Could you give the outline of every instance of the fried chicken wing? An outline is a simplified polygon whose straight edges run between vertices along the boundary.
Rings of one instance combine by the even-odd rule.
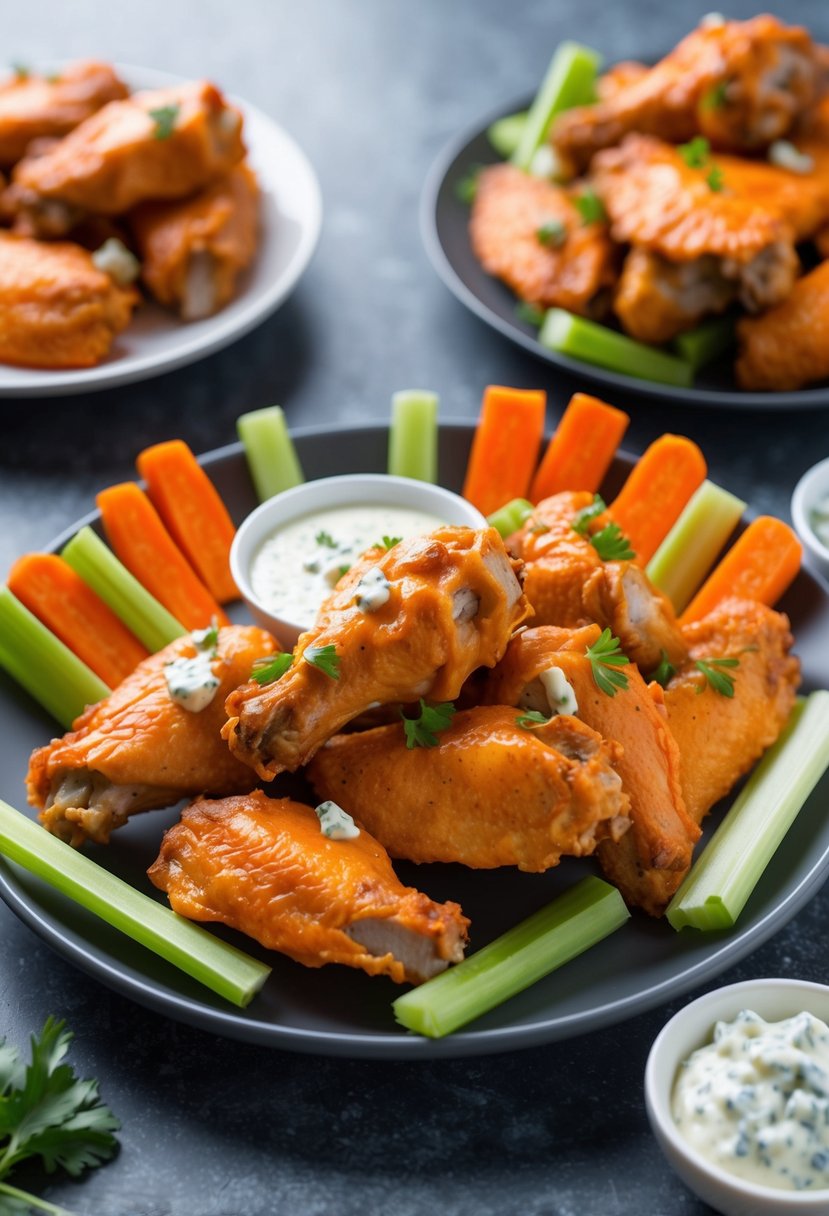
[[[793,641],[787,617],[759,603],[729,599],[706,617],[683,627],[690,654],[689,660],[666,685],[664,698],[670,728],[680,750],[682,788],[688,813],[697,824],[719,799],[724,797],[778,737],[792,709],[800,677],[798,660],[789,653]],[[739,666],[728,670],[734,682],[734,697],[723,696],[710,686],[695,662],[713,658],[738,658]]]
[[[645,73],[631,73],[628,84],[611,88],[597,104],[567,111],[558,117],[552,131],[552,141],[560,157],[577,171],[587,168],[594,153],[617,144],[629,132],[638,131],[678,143],[701,133],[719,148],[741,151],[759,150],[787,134],[798,119],[816,102],[825,84],[820,52],[805,29],[786,25],[768,14],[743,22],[703,23],[687,36],[661,61]]]
[[[548,715],[564,711],[551,695],[553,672],[561,672],[573,691],[578,718],[606,739],[622,746],[612,763],[630,800],[631,829],[618,839],[610,837],[601,841],[598,848],[599,863],[630,905],[642,907],[652,915],[660,915],[690,866],[694,844],[699,836],[699,827],[687,814],[682,795],[679,751],[668,727],[659,687],[656,699],[634,665],[623,668],[628,685],[611,696],[599,689],[586,651],[600,636],[599,626],[593,625],[574,630],[544,627],[525,630],[512,640],[504,657],[488,677],[484,695],[487,702],[514,705]]]
[[[379,727],[362,733],[337,736],[318,752],[307,771],[319,796],[333,799],[370,830],[393,856],[417,862],[457,862],[473,868],[491,868],[506,865],[537,873],[557,864],[562,855],[588,856],[602,838],[619,836],[628,828],[628,802],[614,767],[620,749],[574,718],[561,716],[534,731],[517,726],[517,710],[503,706],[482,706],[456,713],[449,727],[440,733],[438,747],[408,749],[402,724]]]
[[[208,316],[222,308],[233,297],[239,273],[250,264],[256,250],[257,238],[259,191],[255,175],[247,163],[243,162],[190,198],[166,202],[146,202],[130,213],[128,219],[142,263],[142,280],[159,302],[178,311],[184,319],[190,320]]]
[[[138,297],[134,289],[121,287],[95,266],[89,251],[69,242],[44,243],[0,232],[0,362],[30,367],[61,368],[93,366],[106,356],[116,335],[127,326]]]
[[[737,381],[743,389],[758,391],[790,391],[829,377],[829,261],[825,261],[796,282],[788,298],[762,316],[742,319],[738,324],[739,355],[736,362]]]
[[[165,677],[165,665],[175,659],[195,656],[197,650],[190,636],[180,638],[139,664],[135,670],[108,698],[89,708],[75,721],[73,731],[32,753],[27,780],[29,802],[41,810],[40,818],[48,830],[77,846],[87,838],[102,843],[135,812],[167,806],[185,796],[207,793],[217,795],[248,791],[256,782],[252,771],[229,753],[219,734],[225,719],[223,703],[230,690],[248,678],[255,659],[275,651],[274,639],[257,627],[229,626],[218,630],[218,654],[210,667],[220,683],[211,702],[197,713],[172,700]]]
[[[30,143],[36,139],[64,136],[107,103],[127,97],[127,87],[118,77],[111,65],[95,61],[83,61],[68,65],[60,74],[48,77],[34,73],[17,74],[0,85],[0,164],[11,165],[24,156]]]
[[[582,315],[597,316],[605,312],[609,304],[609,291],[616,279],[616,255],[604,224],[585,224],[565,190],[544,180],[534,178],[507,163],[486,168],[479,175],[470,221],[470,235],[473,249],[487,273],[503,280],[523,299],[544,308],[557,306]]]
[[[335,962],[360,969],[371,975],[386,975],[396,982],[420,983],[462,959],[468,921],[456,903],[439,904],[397,880],[385,851],[364,829],[353,839],[328,839],[324,834],[313,809],[288,799],[269,799],[259,790],[248,795],[215,801],[199,800],[184,811],[181,821],[165,834],[159,857],[148,872],[153,884],[167,892],[173,910],[193,920],[221,922],[311,968]]]
[[[422,696],[438,701],[456,698],[466,677],[479,666],[492,666],[501,657],[513,631],[530,613],[501,538],[495,530],[443,527],[429,535],[405,539],[379,557],[374,567],[388,583],[388,600],[375,611],[362,611],[357,605],[354,584],[345,579],[328,603],[316,627],[299,638],[292,668],[276,683],[263,687],[251,682],[227,698],[228,721],[223,731],[232,751],[267,780],[282,770],[294,770],[309,760],[325,740],[376,703],[411,702]],[[314,663],[326,647],[328,658],[329,674]]]
[[[88,211],[106,215],[119,215],[148,199],[177,199],[199,190],[215,178],[227,173],[244,155],[241,115],[212,84],[202,80],[164,89],[136,93],[124,100],[111,102],[82,123],[46,154],[22,160],[15,168],[12,180],[18,206],[28,210],[35,224],[42,211],[52,234],[56,233],[62,215],[66,231]]]

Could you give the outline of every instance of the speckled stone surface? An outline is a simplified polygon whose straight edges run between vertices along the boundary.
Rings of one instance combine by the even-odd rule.
[[[131,474],[134,455],[145,444],[180,434],[199,452],[231,441],[237,414],[278,400],[294,425],[383,418],[393,389],[418,384],[438,390],[447,415],[472,416],[488,381],[547,388],[553,421],[577,383],[514,348],[464,311],[433,276],[419,242],[417,208],[423,175],[444,141],[491,109],[529,91],[560,37],[580,37],[614,58],[657,56],[706,10],[707,4],[593,0],[418,0],[233,0],[144,0],[139,4],[27,0],[2,15],[5,55],[25,63],[92,55],[214,78],[275,116],[304,146],[320,174],[326,209],[322,242],[308,274],[283,310],[240,343],[198,365],[139,385],[78,398],[0,403],[0,568],[47,541],[91,507],[95,489]],[[73,1059],[82,1075],[95,1075],[123,1124],[118,1160],[78,1184],[23,1174],[19,1180],[82,1216],[432,1216],[585,1216],[698,1216],[707,1211],[668,1170],[648,1130],[642,1099],[642,1073],[649,1045],[674,1005],[588,1037],[527,1052],[468,1061],[413,1065],[310,1059],[218,1040],[137,1008],[69,967],[0,906],[0,1032],[21,1045],[52,1011],[76,1030]],[[775,416],[686,410],[618,400],[633,409],[628,445],[638,451],[666,428],[688,434],[704,446],[713,476],[763,510],[786,514],[792,486],[806,466],[829,453],[829,412]],[[780,934],[721,980],[773,974],[827,980],[829,895],[821,893]],[[829,19],[824,0],[793,0],[778,12],[805,22],[829,42]],[[751,0],[731,0],[729,15],[749,16],[758,8]]]

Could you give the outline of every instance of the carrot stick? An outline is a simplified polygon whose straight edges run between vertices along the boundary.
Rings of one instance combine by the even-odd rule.
[[[149,653],[112,611],[65,561],[53,554],[30,554],[20,558],[13,566],[8,578],[8,587],[21,603],[49,629],[111,688],[117,687]]]
[[[588,394],[577,392],[572,397],[549,444],[531,485],[530,499],[535,503],[560,492],[583,490],[593,492],[598,490],[628,425],[629,415]]]
[[[772,608],[799,572],[803,548],[797,536],[787,524],[773,517],[760,516],[751,523],[715,568],[680,618],[682,623],[698,620],[709,613],[724,599],[732,597],[758,601]]]
[[[636,464],[610,509],[611,516],[629,540],[639,565],[646,565],[674,524],[692,495],[705,479],[707,470],[706,461],[698,446],[687,438],[666,434],[651,444]]]
[[[538,390],[525,390],[489,385],[485,390],[479,423],[474,437],[463,490],[463,495],[487,516],[514,498],[526,496],[543,434],[546,394]]]
[[[174,540],[213,596],[222,603],[238,598],[239,594],[230,572],[229,553],[236,530],[226,508],[214,486],[186,443],[180,440],[173,440],[149,447],[140,453],[137,459],[138,473],[147,482],[148,495]]]
[[[96,500],[101,513],[107,537],[118,558],[133,575],[187,629],[206,628],[216,617],[220,624],[228,624],[228,619],[207,589],[201,582],[165,528],[153,505],[136,483],[126,482],[111,487],[98,494]]]

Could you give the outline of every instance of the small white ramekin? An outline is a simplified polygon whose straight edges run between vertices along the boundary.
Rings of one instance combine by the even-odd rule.
[[[675,1124],[671,1111],[671,1094],[680,1064],[697,1048],[711,1041],[715,1023],[720,1020],[732,1021],[741,1010],[749,1008],[768,1021],[778,1021],[806,1010],[829,1023],[829,986],[784,978],[751,980],[716,989],[685,1006],[664,1026],[651,1048],[645,1071],[645,1097],[648,1116],[654,1133],[667,1160],[690,1189],[723,1216],[825,1216],[829,1209],[829,1189],[810,1191],[791,1191],[756,1185],[738,1178],[708,1161],[686,1141]]]
[[[282,526],[309,513],[351,505],[382,504],[424,511],[451,525],[480,529],[488,526],[486,518],[469,502],[453,492],[427,482],[384,474],[350,474],[309,481],[266,500],[245,519],[237,531],[230,553],[231,572],[241,594],[257,623],[272,633],[284,649],[292,649],[301,633],[313,626],[313,620],[294,620],[276,614],[254,594],[251,584],[250,573],[254,556],[266,538]]]
[[[824,577],[829,578],[829,548],[819,540],[812,527],[811,520],[812,513],[820,501],[829,494],[829,457],[812,467],[801,477],[794,490],[791,502],[791,512],[794,526],[810,557],[813,565]]]

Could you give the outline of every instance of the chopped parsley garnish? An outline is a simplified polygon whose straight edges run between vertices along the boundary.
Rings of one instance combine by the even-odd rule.
[[[607,221],[607,214],[601,199],[593,190],[588,188],[573,198],[573,202],[581,217],[583,225]]]
[[[708,139],[702,136],[696,136],[688,142],[678,146],[677,151],[686,165],[691,168],[703,168],[707,164],[710,154],[710,143]]]
[[[265,656],[255,660],[251,674],[251,679],[262,685],[269,684],[278,680],[289,670],[293,662],[293,655],[289,653],[281,653],[271,656]]]
[[[605,628],[600,636],[593,645],[587,647],[585,653],[591,664],[593,679],[600,691],[613,697],[619,689],[628,689],[628,676],[616,668],[628,665],[630,661],[621,650],[619,639],[613,636],[609,628]]]
[[[31,74],[31,70],[28,65],[21,62],[12,62],[10,66],[15,76],[19,80],[24,80],[29,78]]]
[[[605,561],[616,561],[633,560],[636,555],[627,537],[623,534],[619,525],[615,522],[611,522],[588,538],[601,559]]]
[[[529,710],[516,718],[516,724],[523,729],[533,729],[537,726],[547,724],[551,719],[539,711],[535,710]]]
[[[198,650],[207,651],[211,651],[217,649],[219,634],[218,625],[215,619],[212,625],[204,629],[191,631],[191,639]]]
[[[545,310],[527,301],[520,301],[515,308],[515,314],[517,319],[533,327],[540,328],[546,315]]]
[[[401,709],[401,716],[403,720],[407,748],[422,747],[436,747],[439,743],[437,732],[444,730],[449,726],[456,711],[454,705],[450,702],[428,705],[421,697],[419,717],[407,718]]]
[[[694,665],[705,677],[710,686],[719,694],[730,698],[734,696],[734,678],[722,669],[739,667],[739,658],[732,658],[710,658],[706,660],[697,660]],[[697,689],[698,694],[703,692],[705,685],[700,685]]]
[[[176,103],[148,110],[148,114],[155,124],[153,134],[155,139],[162,140],[169,138],[173,131],[180,112],[180,105]]]
[[[317,668],[329,677],[336,680],[340,678],[340,669],[341,658],[337,655],[335,645],[331,644],[323,647],[308,646],[303,653],[302,657],[308,664]]]
[[[341,578],[350,571],[351,567],[350,565],[340,565],[337,570],[338,575],[338,579]]]
[[[536,236],[539,243],[549,248],[558,248],[565,242],[567,235],[567,227],[561,219],[553,217],[549,219],[537,228]]]
[[[706,178],[706,182],[712,192],[721,192],[724,187],[724,177],[722,169],[714,164],[711,168]]]
[[[589,532],[589,524],[607,509],[605,502],[600,495],[596,493],[591,504],[579,510],[572,520],[572,527],[578,534],[586,537]]]
[[[380,542],[377,542],[374,547],[377,548],[383,548],[387,551],[391,550],[394,547],[402,540],[402,537],[398,537],[383,535]]]
[[[475,164],[470,166],[463,178],[458,181],[455,186],[455,193],[457,198],[463,203],[471,206],[475,199],[478,183],[478,178],[483,166],[479,164]]]
[[[65,1029],[65,1023],[49,1016],[40,1035],[31,1037],[31,1063],[24,1065],[15,1048],[0,1039],[0,1204],[6,1203],[2,1211],[27,1212],[32,1208],[60,1214],[62,1210],[3,1182],[16,1164],[37,1157],[48,1172],[60,1166],[74,1177],[111,1159],[118,1148],[113,1134],[121,1126],[107,1106],[100,1102],[96,1080],[79,1080],[72,1067],[63,1062],[73,1035]]]
[[[671,663],[665,650],[661,648],[660,655],[660,663],[652,674],[651,679],[659,684],[664,688],[676,673],[676,667]]]
[[[329,533],[325,530],[321,530],[316,534],[315,539],[317,545],[331,549],[337,548],[337,544]]]
[[[709,89],[703,96],[701,104],[704,110],[716,110],[724,108],[727,103],[727,96],[728,82],[722,79]]]

